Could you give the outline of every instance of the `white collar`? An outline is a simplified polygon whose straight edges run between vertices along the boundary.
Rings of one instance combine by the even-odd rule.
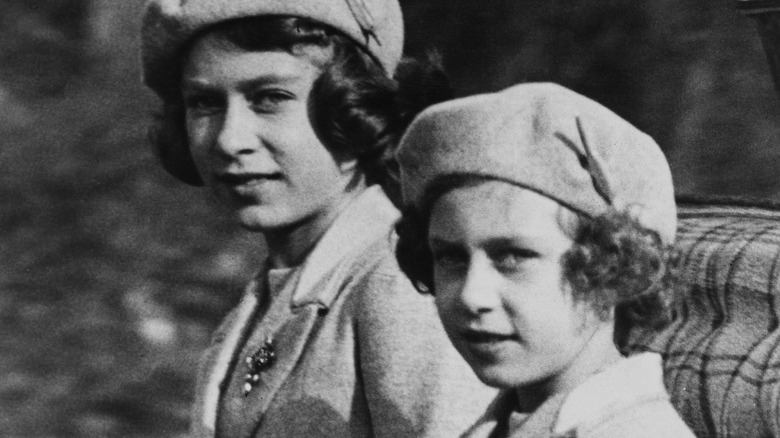
[[[593,375],[575,389],[567,396],[560,409],[554,429],[554,433],[562,434],[582,425],[596,420],[614,407],[631,403],[640,398],[653,398],[667,395],[663,382],[662,360],[659,354],[647,352],[634,355],[620,360],[603,371]]]

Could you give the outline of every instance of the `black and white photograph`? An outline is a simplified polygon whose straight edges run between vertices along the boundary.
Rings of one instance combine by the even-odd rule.
[[[0,0],[0,437],[341,438],[780,438],[780,0]]]

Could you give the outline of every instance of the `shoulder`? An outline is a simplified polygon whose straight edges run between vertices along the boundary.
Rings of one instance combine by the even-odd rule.
[[[421,338],[435,337],[438,343],[449,342],[444,335],[432,297],[419,293],[401,270],[395,257],[395,245],[398,239],[391,227],[387,232],[342,262],[345,274],[341,282],[339,295],[349,303],[349,308],[361,339],[382,344],[390,342],[409,342],[409,339],[392,341],[390,338],[400,337],[407,338],[416,332]]]
[[[577,425],[578,436],[587,437],[615,437],[638,438],[663,437],[690,437],[694,436],[673,407],[663,384],[661,357],[653,353],[643,353],[622,360],[601,373],[593,376],[569,395],[562,408],[558,418],[557,431],[569,429],[566,424]]]
[[[418,318],[422,315],[438,322],[432,297],[428,295],[419,293],[399,267],[395,254],[395,246],[398,238],[393,231],[386,236],[377,240],[367,248],[353,266],[353,274],[350,280],[354,287],[360,289],[360,293],[356,298],[358,306],[368,320],[380,313],[386,319],[389,312],[399,317],[405,315],[411,318]]]
[[[606,438],[694,438],[694,434],[681,418],[669,401],[662,399],[641,400],[619,411],[615,411],[576,435],[585,438],[593,437]]]

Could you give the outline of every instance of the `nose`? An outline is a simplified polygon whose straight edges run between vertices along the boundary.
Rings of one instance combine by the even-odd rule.
[[[241,102],[229,101],[222,119],[222,123],[216,141],[216,147],[218,151],[230,157],[251,154],[258,150],[259,144],[259,139],[254,130],[255,125],[254,120],[254,114],[248,106],[241,103]]]
[[[489,312],[497,308],[501,304],[499,289],[499,282],[498,273],[493,269],[492,264],[480,257],[475,257],[471,260],[466,277],[463,282],[459,296],[459,301],[464,310],[472,314],[480,314]]]

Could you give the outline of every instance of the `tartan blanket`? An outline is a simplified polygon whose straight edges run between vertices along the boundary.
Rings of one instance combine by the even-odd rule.
[[[664,358],[665,382],[673,404],[698,437],[780,437],[780,328],[778,322],[780,309],[780,209],[739,205],[690,205],[679,207],[678,245],[682,263],[679,286],[683,302],[671,325],[660,331],[636,330],[629,336],[628,351],[658,351]]]

